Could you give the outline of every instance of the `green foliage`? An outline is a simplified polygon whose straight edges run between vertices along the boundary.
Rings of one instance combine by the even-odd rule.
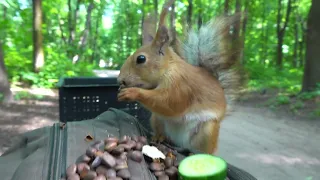
[[[61,77],[84,76],[94,76],[93,69],[119,69],[128,56],[141,46],[141,26],[143,13],[151,13],[155,11],[154,1],[148,1],[136,0],[118,1],[96,0],[92,1],[86,0],[81,1],[71,0],[71,12],[67,0],[42,1],[42,29],[45,64],[37,74],[33,70],[33,19],[32,0],[1,0],[0,5],[0,39],[3,43],[5,62],[10,80],[14,84],[21,84],[31,86],[53,88]],[[282,48],[283,54],[283,67],[281,71],[276,68],[277,50],[278,39],[277,34],[277,23],[278,1],[259,0],[253,1],[246,0],[241,2],[241,12],[247,10],[246,28],[243,29],[244,24],[240,23],[240,37],[244,39],[244,44],[242,61],[250,77],[248,86],[249,90],[277,89],[274,97],[268,102],[271,107],[286,106],[295,112],[309,108],[309,103],[320,97],[320,87],[313,92],[305,92],[300,94],[305,57],[305,40],[306,24],[311,0],[292,1],[292,12],[286,29]],[[191,28],[198,28],[200,22],[204,23],[215,17],[225,13],[225,0],[192,0]],[[184,33],[187,23],[189,0],[177,0],[175,4],[175,25],[178,37]],[[283,0],[281,6],[281,27],[284,23],[288,0]],[[41,98],[23,92],[15,95],[15,99]],[[229,14],[234,14],[236,9],[236,1],[229,0]],[[165,0],[157,0],[158,5],[157,10],[159,15]],[[318,103],[313,112],[320,117],[320,104]],[[103,68],[99,66],[102,60],[106,64]],[[87,10],[93,5],[91,13]],[[170,17],[167,22],[170,29]]]
[[[248,87],[252,90],[259,90],[265,88],[274,88],[282,90],[283,92],[290,93],[297,93],[300,91],[301,87],[301,81],[303,73],[302,69],[285,69],[281,71],[278,70],[274,67],[266,67],[261,64],[257,63],[252,63],[247,65],[246,64],[246,69],[249,75],[250,79],[248,83]]]
[[[280,105],[289,104],[290,102],[290,98],[288,96],[282,95],[278,95],[276,99],[277,104]]]
[[[289,107],[291,111],[295,113],[296,114],[298,114],[300,109],[304,108],[305,107],[305,103],[302,101],[298,100],[298,101],[290,103]]]
[[[293,112],[297,114],[299,114],[301,109],[303,109],[311,113],[311,117],[316,116],[316,117],[320,117],[320,88],[319,88],[314,91],[310,92],[305,92],[301,93],[296,96],[290,96],[290,94],[286,93],[281,93],[279,94],[275,97],[268,100],[267,105],[272,108],[275,109],[276,107],[283,106],[287,106]]]
[[[87,63],[83,63],[81,62],[77,64],[73,64],[69,61],[61,60],[63,61],[53,61],[49,63],[47,63],[39,73],[27,72],[29,73],[23,73],[20,80],[30,82],[30,84],[32,84],[37,87],[44,87],[51,88],[55,87],[55,86],[58,81],[60,77],[65,77],[86,76],[94,76],[93,72],[92,71],[92,65],[88,65]]]
[[[141,26],[143,13],[152,13],[155,9],[153,1],[148,1],[145,5],[142,1],[132,0],[118,2],[114,1],[98,0],[93,1],[93,8],[90,15],[88,11],[91,1],[83,1],[71,0],[71,12],[67,0],[42,1],[42,22],[43,44],[45,59],[45,65],[38,74],[33,72],[32,1],[16,0],[6,0],[0,2],[0,29],[0,38],[4,40],[5,61],[11,82],[22,82],[29,85],[44,87],[54,87],[58,79],[64,76],[92,76],[92,69],[119,69],[127,57],[141,46]],[[243,61],[250,76],[249,89],[254,90],[269,88],[276,88],[286,93],[293,94],[300,91],[301,85],[305,46],[303,41],[305,24],[311,1],[307,0],[294,1],[293,7],[283,44],[284,55],[283,59],[284,69],[279,72],[275,67],[277,40],[276,30],[278,5],[276,1],[259,0],[248,3],[244,0],[241,5],[241,11],[248,8],[246,31],[241,33],[244,39],[244,53]],[[192,14],[191,19],[193,28],[198,28],[198,21],[205,22],[224,13],[225,0],[207,0],[197,1],[193,0],[192,5]],[[175,4],[175,25],[178,35],[182,35],[185,29],[189,3],[189,0],[177,0]],[[234,14],[236,6],[235,1],[229,1],[229,14]],[[158,0],[158,14],[166,0]],[[100,59],[107,63],[107,67],[99,67]],[[282,8],[284,13],[288,2],[283,0]],[[298,42],[298,50],[293,49]],[[286,17],[282,14],[282,23]],[[83,36],[88,31],[88,37]],[[78,57],[77,62],[72,61]],[[73,33],[75,38],[70,38]]]
[[[15,101],[16,100],[29,99],[36,99],[40,100],[44,98],[45,97],[41,95],[37,95],[31,94],[25,91],[19,91],[21,92],[17,92],[14,96]]]
[[[318,96],[320,96],[320,90],[315,90],[317,91],[308,92],[304,92],[298,95],[298,98],[302,100],[310,100],[316,98]]]
[[[314,111],[314,115],[318,117],[320,117],[320,105],[318,105],[318,108]]]
[[[92,71],[95,66],[93,64],[89,64],[85,62],[81,62],[74,64],[66,57],[61,56],[50,49],[47,49],[48,54],[46,59],[47,59],[45,66],[37,73],[32,72],[32,60],[21,56],[15,51],[11,52],[9,50],[9,54],[6,54],[6,59],[10,59],[10,61],[6,61],[6,65],[9,70],[9,76],[13,83],[19,82],[23,82],[29,85],[33,85],[37,87],[43,87],[50,88],[54,88],[60,77],[88,76],[94,76]]]
[[[300,109],[304,107],[305,106],[303,101],[297,100],[299,101],[297,101],[294,103],[290,105],[290,109],[294,110],[295,109]]]

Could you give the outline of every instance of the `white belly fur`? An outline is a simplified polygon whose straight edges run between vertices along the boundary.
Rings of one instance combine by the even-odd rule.
[[[187,148],[191,148],[190,145],[190,138],[191,132],[195,129],[199,122],[203,122],[215,119],[217,119],[217,117],[216,113],[208,110],[203,110],[201,111],[188,113],[181,117],[172,118],[170,117],[165,117],[160,115],[156,115],[157,120],[159,120],[163,122],[165,134],[177,145],[181,147]]]

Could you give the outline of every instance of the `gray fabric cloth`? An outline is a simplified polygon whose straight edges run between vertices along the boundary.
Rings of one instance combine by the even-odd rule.
[[[151,134],[140,124],[136,118],[122,111],[112,108],[93,119],[81,121],[69,122],[61,129],[59,122],[51,127],[45,127],[22,134],[14,139],[15,144],[0,157],[0,172],[1,180],[59,180],[61,176],[64,176],[66,167],[75,162],[80,155],[84,154],[86,148],[97,140],[102,140],[111,135],[118,137],[125,135],[142,135],[151,137]],[[129,160],[128,165],[132,176],[131,180],[157,180],[149,170],[146,163],[138,163]],[[228,173],[230,180],[254,180],[253,177],[239,169],[235,168],[234,172],[232,168],[228,168]],[[94,141],[84,141],[87,135],[93,136]],[[182,151],[178,158],[184,158]]]

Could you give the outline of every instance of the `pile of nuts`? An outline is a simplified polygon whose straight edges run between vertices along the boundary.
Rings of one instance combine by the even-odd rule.
[[[78,158],[77,163],[71,165],[67,168],[66,172],[67,180],[107,180],[116,180],[129,179],[131,176],[129,169],[128,170],[127,158],[130,158],[136,162],[140,162],[144,159],[141,151],[143,146],[147,143],[147,139],[142,136],[128,137],[130,136],[124,136],[120,139],[113,137],[109,137],[102,141],[97,141],[92,145],[88,147],[85,153]]]
[[[176,157],[176,151],[173,150],[161,144],[155,144],[155,148],[156,147],[162,152],[165,154],[165,159],[153,159],[149,157],[144,156],[147,162],[148,164],[149,162],[149,168],[157,178],[159,180],[177,180],[178,178],[178,169],[179,163],[180,163]]]
[[[87,148],[85,153],[78,158],[76,163],[70,165],[66,170],[66,176],[67,180],[123,180],[130,179],[131,175],[127,162],[128,158],[136,162],[141,163],[144,159],[152,173],[160,180],[177,180],[179,162],[177,160],[174,151],[161,144],[156,144],[155,146],[166,155],[165,159],[158,158],[154,159],[142,153],[143,146],[147,145],[147,139],[143,136],[124,136],[119,139],[116,137],[109,137],[102,141],[98,141]]]

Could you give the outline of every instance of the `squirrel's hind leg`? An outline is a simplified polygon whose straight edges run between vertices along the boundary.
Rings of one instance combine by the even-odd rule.
[[[203,122],[199,124],[197,131],[193,136],[191,139],[191,146],[196,149],[205,153],[211,154],[215,154],[217,151],[219,134],[220,126],[220,122],[216,120],[212,120],[204,122]]]
[[[166,137],[165,139],[164,127],[163,122],[158,120],[159,119],[155,119],[157,118],[152,114],[150,121],[151,127],[154,133],[153,137],[151,139],[153,142],[160,143],[164,141],[165,141]]]

